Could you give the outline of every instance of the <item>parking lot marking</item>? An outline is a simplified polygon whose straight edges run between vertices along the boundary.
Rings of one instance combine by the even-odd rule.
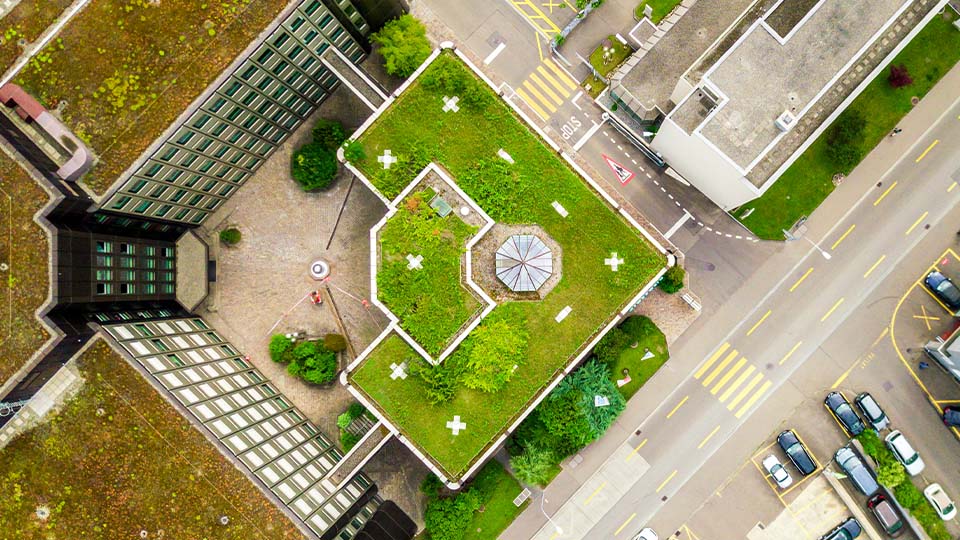
[[[719,430],[721,425],[717,425],[702,441],[698,444],[697,449],[701,449]]]
[[[801,345],[803,341],[798,341],[784,357],[779,361],[778,365],[783,365],[793,354]]]
[[[658,494],[677,473],[679,471],[675,469],[658,487],[656,490],[656,494],[657,492]]]
[[[840,243],[853,231],[856,226],[857,225],[853,224],[839,237],[839,239],[834,242],[831,247],[831,250],[835,250]]]
[[[605,480],[584,502],[584,505],[588,505],[593,498],[608,484]]]
[[[821,323],[831,316],[833,312],[843,303],[844,299],[842,296],[824,315],[820,320]]]
[[[876,339],[871,346],[871,348],[875,347],[887,334],[889,331],[889,327],[885,327],[878,337]]]
[[[913,319],[919,319],[923,320],[926,326],[928,331],[932,331],[932,327],[929,321],[939,321],[941,317],[932,316],[927,314],[925,307],[925,305],[921,304],[921,315],[913,315]]]
[[[896,186],[898,182],[894,181],[880,196],[880,197],[875,200],[873,204],[873,206],[877,206],[889,193]]]
[[[772,384],[770,381],[765,381],[764,383],[749,399],[737,412],[735,415],[736,418],[740,418],[746,411],[762,397]]]
[[[789,290],[789,292],[793,292],[806,278],[813,270],[815,268],[811,267],[793,284]]]
[[[921,154],[914,162],[918,163],[940,142],[938,138],[932,142]]]
[[[879,259],[871,266],[863,276],[865,279],[884,261],[886,257],[886,255],[881,255]]]
[[[730,370],[726,372],[722,378],[718,382],[711,390],[711,395],[716,395],[719,390],[735,375],[746,362],[746,358],[742,357],[738,359],[738,360]]]
[[[709,386],[716,377],[739,355],[738,351],[734,349],[731,353],[729,353],[719,365],[704,379],[702,383],[704,387]]]
[[[929,213],[928,211],[925,211],[910,227],[905,233],[905,236],[907,236],[926,218]]]
[[[632,522],[632,520],[636,517],[637,513],[634,513],[615,531],[614,536],[618,535],[628,524]]]
[[[730,347],[730,343],[724,342],[714,353],[697,371],[694,376],[698,380],[726,350]]]
[[[729,387],[724,392],[718,400],[723,404],[741,384],[746,380],[748,376],[752,374],[755,369],[754,365],[749,365]]]
[[[685,396],[666,416],[667,419],[671,418],[673,414],[675,414],[678,409],[689,399],[689,396]]]
[[[747,385],[727,406],[728,410],[732,411],[741,400],[758,384],[763,377],[762,373],[757,373],[751,380]]]
[[[768,310],[750,329],[746,334],[746,336],[750,336],[767,318],[771,314],[772,310]]]
[[[632,458],[638,451],[644,447],[647,442],[648,438],[645,438],[640,444],[631,451],[629,455],[625,458],[625,462],[629,462]]]
[[[948,188],[947,190],[948,194],[950,192],[957,187],[958,183],[959,182],[954,181]]]

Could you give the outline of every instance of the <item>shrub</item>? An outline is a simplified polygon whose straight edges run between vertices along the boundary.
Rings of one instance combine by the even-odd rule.
[[[476,490],[468,490],[448,498],[437,498],[429,501],[424,511],[424,518],[425,528],[429,533],[431,540],[463,540],[475,512],[479,510],[483,500]]]
[[[342,430],[347,428],[354,419],[348,412],[344,412],[338,416],[336,424]]]
[[[338,147],[347,139],[347,135],[341,123],[335,120],[320,119],[314,126],[312,130],[313,142],[322,146],[331,152],[335,152]]]
[[[289,364],[287,370],[290,375],[297,376],[309,383],[316,384],[326,384],[335,378],[338,367],[335,353],[326,349],[322,344],[316,341],[306,341],[298,344],[292,350],[292,360]]]
[[[490,91],[468,72],[464,70],[457,60],[448,56],[441,56],[435,60],[430,69],[424,73],[420,83],[425,88],[449,95],[455,95],[461,99],[458,103],[468,107],[481,109],[492,103]]]
[[[340,441],[343,448],[345,452],[348,452],[360,441],[361,437],[353,433],[346,431],[340,431]]]
[[[910,76],[906,65],[902,64],[900,65],[891,65],[890,69],[890,73],[888,77],[888,81],[891,87],[895,89],[902,88],[913,84],[913,80]]]
[[[864,138],[863,132],[866,126],[866,120],[861,113],[852,109],[846,109],[834,122],[827,131],[827,141],[826,156],[844,173],[848,173],[862,159],[862,145]]]
[[[235,245],[240,242],[242,236],[240,231],[236,228],[231,227],[220,231],[219,235],[220,241],[229,246]]]
[[[440,491],[443,487],[443,485],[439,478],[433,473],[428,473],[420,485],[420,491],[426,495],[427,499],[431,501],[437,499]]]
[[[895,461],[887,461],[877,465],[877,479],[879,483],[889,488],[894,488],[902,483],[906,480],[906,471],[900,463]]]
[[[905,508],[913,512],[925,504],[925,499],[923,495],[911,481],[905,481],[894,488],[894,494],[898,502]]]
[[[660,289],[669,294],[674,294],[683,288],[685,272],[683,268],[678,265],[674,265],[668,269],[661,280],[658,285]]]
[[[431,45],[426,36],[426,29],[421,22],[409,14],[405,14],[386,23],[381,30],[371,36],[371,40],[380,46],[380,53],[384,56],[386,70],[388,74],[404,78],[409,77],[427,58],[431,52]]]
[[[352,163],[356,163],[366,159],[366,154],[361,143],[355,140],[349,140],[343,144],[345,160]]]
[[[298,149],[291,158],[291,174],[305,192],[328,187],[336,176],[338,165],[335,155],[331,151],[316,143],[311,142]]]
[[[865,453],[871,457],[877,462],[878,466],[894,457],[888,455],[888,451],[875,431],[867,429],[863,431],[856,437],[862,446]]]
[[[462,380],[467,387],[488,392],[499,391],[510,379],[514,372],[514,368],[522,363],[525,357],[527,336],[523,326],[515,326],[502,319],[491,323],[481,324],[473,333],[473,337],[465,349],[466,367]]]
[[[552,470],[555,464],[555,458],[551,452],[537,447],[531,447],[521,454],[510,459],[510,464],[517,479],[526,484],[541,486],[545,486],[550,480]]]
[[[427,386],[425,391],[427,397],[432,404],[442,403],[452,398],[456,390],[459,379],[458,370],[452,366],[454,357],[450,357],[441,364],[434,366],[421,361],[414,361],[411,365],[411,373],[421,378]]]
[[[294,341],[282,334],[276,334],[271,337],[268,348],[271,359],[275,362],[282,363],[289,363],[292,359],[291,353],[294,346]]]
[[[341,352],[347,348],[347,343],[345,337],[339,334],[335,334],[331,333],[324,336],[323,341],[324,346],[329,350],[335,352]]]
[[[593,349],[593,353],[598,361],[610,364],[617,361],[621,353],[631,343],[631,337],[623,330],[619,327],[615,327],[602,338]]]
[[[346,413],[353,419],[359,418],[361,416],[366,412],[366,408],[358,402],[352,402],[348,407]]]

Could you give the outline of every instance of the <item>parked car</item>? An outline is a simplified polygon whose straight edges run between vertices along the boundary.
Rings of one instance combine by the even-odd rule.
[[[866,467],[861,459],[848,447],[846,446],[839,449],[835,454],[834,459],[858,490],[865,495],[869,497],[879,490],[879,486],[870,470]]]
[[[858,521],[852,517],[848,517],[847,519],[839,524],[835,528],[825,535],[821,536],[819,540],[852,540],[860,536],[862,528]]]
[[[942,417],[944,424],[950,427],[960,427],[960,407],[954,406],[945,406]]]
[[[845,431],[852,437],[859,435],[865,428],[863,423],[843,394],[836,392],[830,392],[826,397],[824,403],[827,408],[836,418],[842,426]]]
[[[946,521],[954,518],[957,513],[956,505],[944,491],[938,483],[932,483],[924,489],[923,494],[937,512],[940,518]]]
[[[787,469],[783,466],[775,455],[771,454],[764,458],[762,462],[763,467],[774,480],[781,489],[785,489],[792,484],[792,479]]]
[[[885,533],[891,537],[898,537],[904,532],[904,522],[902,516],[897,508],[883,493],[879,493],[868,499],[867,506],[871,511]]]
[[[924,278],[924,283],[931,292],[952,311],[960,310],[960,291],[952,281],[939,271],[933,270]]]
[[[885,437],[885,442],[897,459],[911,476],[915,476],[924,470],[925,464],[919,454],[910,444],[902,433],[898,430],[894,430]]]
[[[856,396],[854,401],[865,418],[877,432],[879,432],[889,427],[889,419],[871,394],[864,392]]]
[[[657,534],[650,528],[644,528],[635,536],[634,536],[633,540],[658,540]]]
[[[779,445],[803,476],[811,475],[817,467],[812,457],[793,430],[785,430],[778,435],[777,441]]]

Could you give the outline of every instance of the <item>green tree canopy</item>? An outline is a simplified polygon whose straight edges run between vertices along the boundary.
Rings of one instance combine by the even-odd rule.
[[[338,164],[335,155],[321,144],[312,141],[295,151],[291,159],[291,173],[293,177],[300,185],[304,191],[311,191],[328,187],[336,176],[338,168]]]
[[[380,52],[384,58],[386,70],[389,74],[404,78],[409,77],[429,56],[432,48],[426,36],[426,29],[421,22],[409,14],[405,14],[385,24],[380,31],[372,35],[371,40],[380,46]]]
[[[522,363],[526,353],[527,335],[523,326],[510,324],[506,319],[483,323],[473,331],[472,339],[469,343],[469,349],[466,353],[466,367],[463,379],[464,384],[468,387],[488,392],[499,391],[510,379],[514,372],[514,368]]]
[[[551,451],[534,446],[529,448],[521,454],[510,459],[510,464],[517,479],[526,484],[541,486],[545,486],[551,478],[551,473],[556,461],[554,456]]]

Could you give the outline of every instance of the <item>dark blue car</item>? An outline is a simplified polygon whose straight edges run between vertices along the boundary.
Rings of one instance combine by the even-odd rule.
[[[925,277],[924,282],[927,288],[942,302],[952,311],[960,310],[960,291],[952,281],[939,271],[933,270]]]

